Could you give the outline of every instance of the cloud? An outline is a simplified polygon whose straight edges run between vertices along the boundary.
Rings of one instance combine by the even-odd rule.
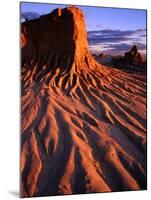
[[[111,35],[111,37],[116,36],[117,37],[128,36],[133,34],[137,31],[130,30],[124,31],[118,30],[104,29],[105,30],[93,31],[89,31],[88,34],[90,37],[97,36],[106,36],[110,37]]]
[[[102,26],[102,24],[96,24],[96,28],[101,28]]]
[[[101,42],[105,43],[105,42],[109,43],[107,42],[113,42],[126,41],[130,40],[131,37],[133,40],[138,38],[140,33],[141,33],[141,37],[143,37],[142,31],[143,32],[145,33],[145,30],[141,29],[135,30],[129,30],[125,31],[117,30],[103,29],[105,30],[95,31],[89,31],[88,34],[88,38],[89,42],[95,44],[93,43],[99,42],[99,43]],[[145,37],[145,34],[144,35]]]
[[[146,34],[141,34],[143,35],[138,35],[141,37],[146,37]]]
[[[90,45],[94,44],[103,43],[107,43],[111,42],[112,44],[112,42],[116,43],[120,42],[124,41],[122,42],[130,40],[128,39],[130,38],[118,37],[119,38],[113,37],[111,37],[107,38],[109,37],[105,37],[101,36],[103,37],[89,38],[88,39]]]
[[[113,50],[126,51],[127,51],[133,46],[131,44],[123,43],[119,44],[110,44],[110,48]]]
[[[32,20],[40,17],[40,15],[36,12],[25,12],[21,13],[21,21],[30,20]]]
[[[118,53],[120,54],[124,52],[129,50],[132,46],[132,45],[136,44],[137,45],[139,50],[141,50],[145,51],[146,49],[146,29],[128,30],[119,30],[106,29],[102,30],[94,31],[89,31],[88,34],[88,42],[91,50],[96,53],[97,52],[99,51],[99,47],[103,46],[100,48],[105,50],[102,52],[108,52],[116,54]]]

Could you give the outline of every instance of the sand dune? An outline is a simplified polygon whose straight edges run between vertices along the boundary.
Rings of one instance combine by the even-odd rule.
[[[146,76],[138,74],[128,73],[101,65],[96,62],[91,55],[88,48],[84,17],[81,11],[73,6],[69,8],[59,9],[54,11],[50,14],[22,24],[22,37],[23,41],[22,56],[22,68],[21,72],[22,84],[22,95],[21,102],[22,106],[21,145],[21,197],[66,194],[119,191],[146,189]]]

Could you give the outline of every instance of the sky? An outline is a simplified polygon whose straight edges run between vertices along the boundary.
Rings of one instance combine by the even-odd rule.
[[[138,9],[127,9],[113,8],[82,6],[76,6],[83,11],[85,17],[86,27],[88,35],[88,42],[90,50],[93,53],[99,54],[100,53],[118,55],[122,54],[126,51],[130,50],[131,46],[135,44],[137,45],[139,50],[141,54],[146,54],[146,11]],[[24,17],[31,19],[37,18],[42,15],[49,13],[53,10],[57,8],[64,8],[70,5],[51,4],[43,3],[29,3],[21,2],[21,11],[22,21]]]

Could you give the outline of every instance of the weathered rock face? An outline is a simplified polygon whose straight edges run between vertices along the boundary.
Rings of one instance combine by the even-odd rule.
[[[73,7],[69,7],[64,9],[56,9],[51,13],[47,15],[43,16],[36,20],[25,22],[22,25],[22,39],[23,37],[22,43],[23,61],[26,59],[26,63],[24,61],[23,65],[27,63],[28,61],[28,66],[31,61],[33,63],[37,63],[41,65],[49,65],[49,70],[59,67],[61,67],[61,70],[68,70],[71,68],[75,68],[79,69],[79,68],[87,66],[88,67],[90,63],[93,59],[89,53],[87,39],[87,34],[85,26],[84,17],[82,12],[77,8]],[[56,58],[57,62],[52,64]],[[45,60],[42,58],[45,53]]]

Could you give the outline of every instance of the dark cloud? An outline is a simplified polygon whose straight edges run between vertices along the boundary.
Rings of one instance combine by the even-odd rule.
[[[88,41],[90,45],[98,44],[103,43],[107,43],[112,42],[116,43],[124,41],[129,41],[129,38],[123,37],[107,37],[101,36],[103,37],[99,36],[101,37],[92,38],[88,38]]]
[[[103,42],[103,43],[108,42],[114,42],[125,41],[130,40],[130,37],[134,39],[138,39],[136,38],[140,36],[139,35],[141,32],[141,37],[143,37],[142,31],[143,33],[144,31],[144,38],[145,36],[145,31],[144,29],[132,30],[123,31],[119,30],[115,30],[105,29],[106,30],[94,31],[89,31],[88,34],[88,38],[89,42],[94,44],[96,42],[100,42],[98,43]]]
[[[140,33],[141,32],[146,32],[146,29],[137,29],[136,31]]]
[[[38,13],[34,12],[25,12],[21,13],[21,19],[22,21],[27,20],[32,20],[40,17],[40,15]]]
[[[145,29],[129,30],[123,31],[119,30],[105,29],[104,30],[92,31],[88,31],[88,37],[104,36],[111,37],[115,36],[118,37],[123,37],[132,36],[132,35],[145,33],[146,31]]]
[[[125,37],[130,36],[134,34],[139,33],[141,32],[142,34],[142,29],[134,30],[130,30],[124,31],[118,30],[104,29],[105,30],[93,31],[89,31],[88,33],[88,37],[97,37],[102,36],[111,37],[115,36],[116,37]]]
[[[143,35],[138,35],[141,37],[146,37],[146,34],[141,34]]]
[[[107,51],[114,52],[123,52],[127,51],[131,48],[133,44],[136,44],[138,46],[139,50],[146,50],[146,45],[144,41],[145,41],[146,33],[146,29],[128,30],[125,31],[119,30],[103,29],[105,30],[93,31],[89,31],[88,34],[88,38],[89,46],[105,45]]]
[[[120,43],[122,44],[110,44],[110,48],[121,51],[128,51],[132,46],[132,45],[124,43]]]

